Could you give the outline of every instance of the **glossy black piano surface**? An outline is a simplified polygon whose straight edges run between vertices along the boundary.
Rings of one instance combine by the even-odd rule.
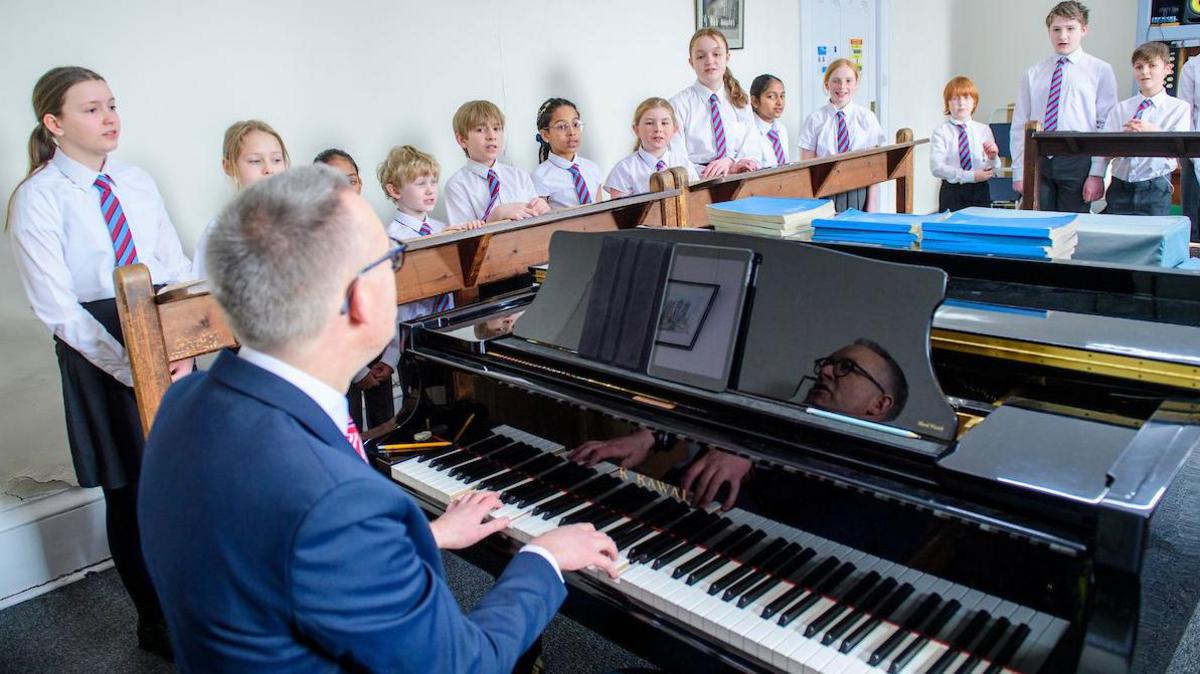
[[[742,389],[736,368],[725,391],[703,390],[579,356],[572,348],[509,334],[554,285],[555,237],[548,284],[405,325],[409,353],[425,384],[445,382],[449,371],[469,375],[478,413],[510,428],[423,461],[414,457],[388,469],[434,513],[460,488],[496,488],[518,518],[509,533],[518,542],[564,518],[602,525],[621,545],[629,581],[615,586],[593,577],[574,580],[580,591],[699,651],[717,655],[722,666],[771,671],[996,671],[998,661],[1017,671],[1163,671],[1198,598],[1196,459],[1200,407],[1186,377],[1144,379],[1005,358],[1003,349],[990,353],[924,347],[932,383],[950,415],[948,434],[915,425],[862,424],[844,415],[817,414],[796,400]],[[1003,287],[1004,306],[988,305],[986,293],[967,302],[920,299],[924,340],[937,329],[1059,348],[1095,356],[1139,354],[1148,372],[1200,363],[1200,332],[1186,321],[1163,323],[1161,331],[1126,317],[1011,306],[1021,289],[1012,283]],[[600,416],[671,432],[689,441],[751,457],[757,468],[732,514],[697,511],[670,498],[671,475],[595,474],[566,464],[558,453],[584,440]],[[760,253],[756,283],[768,278],[766,264],[786,257],[757,240],[739,243]],[[622,233],[687,243],[707,235],[699,232]],[[858,276],[887,273],[886,266],[854,258]],[[764,284],[746,311],[772,311]],[[888,304],[842,297],[839,304],[882,311]],[[866,635],[842,651],[843,644],[861,628]]]

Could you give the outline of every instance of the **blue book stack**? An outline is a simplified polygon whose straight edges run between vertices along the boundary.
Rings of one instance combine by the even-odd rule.
[[[812,241],[817,242],[844,243],[890,247],[895,248],[913,248],[921,238],[923,221],[928,220],[930,216],[882,213],[870,213],[854,209],[849,209],[830,218],[822,218],[813,221],[814,231]]]
[[[1000,213],[993,215],[959,212],[937,221],[924,223],[921,248],[928,251],[1043,259],[1070,259],[1077,245],[1076,214],[1039,217],[1016,217]]]
[[[753,196],[737,200],[712,204],[707,207],[709,223],[718,231],[754,234],[792,239],[805,240],[811,237],[813,219],[834,214],[833,201],[826,199],[789,198]]]

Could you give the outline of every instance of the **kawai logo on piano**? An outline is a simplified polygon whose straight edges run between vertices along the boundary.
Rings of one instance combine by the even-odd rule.
[[[928,429],[939,432],[944,430],[945,426],[941,424],[936,424],[928,421],[920,420],[916,424],[921,428]]]
[[[625,482],[631,482],[638,486],[649,489],[661,495],[683,502],[688,502],[687,492],[674,485],[654,479],[622,467],[617,469],[616,475]]]

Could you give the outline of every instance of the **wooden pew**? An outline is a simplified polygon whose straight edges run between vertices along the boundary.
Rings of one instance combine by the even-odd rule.
[[[651,221],[674,222],[673,211],[664,216],[662,210],[679,198],[679,190],[668,190],[549,213],[529,220],[496,223],[480,229],[429,236],[410,242],[403,267],[395,273],[399,304],[455,291],[463,299],[472,299],[478,284],[525,274],[529,266],[547,261],[550,236],[556,231],[611,231],[634,227]],[[198,356],[238,344],[222,311],[203,282],[157,295],[148,268],[139,263],[114,270],[114,282],[119,313],[126,344],[143,431],[148,435],[162,398],[170,384],[169,363]]]
[[[1200,157],[1200,132],[1153,133],[1139,132],[1043,132],[1038,121],[1029,121],[1025,128],[1024,186],[1037,186],[1040,182],[1040,158],[1054,156],[1153,157],[1170,157],[1185,161],[1193,157]],[[1021,208],[1025,210],[1039,210],[1039,190],[1026,188],[1022,196]]]
[[[675,168],[656,175],[660,191],[681,191],[672,204],[654,210],[645,224],[688,227],[703,227],[708,225],[707,205],[750,196],[777,196],[807,198],[823,198],[850,190],[892,180],[896,181],[896,204],[898,212],[910,213],[913,207],[914,151],[916,146],[928,143],[928,139],[914,140],[912,129],[900,129],[896,136],[896,144],[789,164],[785,166],[694,182],[688,185],[685,171]],[[662,221],[656,217],[664,214],[675,219]]]

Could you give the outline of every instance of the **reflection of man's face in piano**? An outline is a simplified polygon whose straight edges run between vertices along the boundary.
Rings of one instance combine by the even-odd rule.
[[[805,404],[845,415],[877,421],[887,420],[895,400],[893,392],[884,388],[891,381],[887,374],[887,363],[881,356],[869,348],[859,344],[853,344],[837,350],[827,358],[819,362],[816,381],[805,398]]]
[[[516,322],[524,312],[521,311],[503,316],[490,319],[482,323],[476,324],[475,329],[477,339],[488,339],[504,335],[510,334]]]

